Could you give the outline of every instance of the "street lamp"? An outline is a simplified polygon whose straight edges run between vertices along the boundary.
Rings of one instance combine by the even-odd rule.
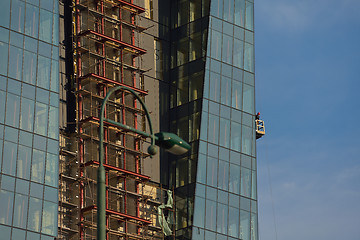
[[[189,144],[175,134],[172,133],[162,132],[154,134],[153,131],[150,115],[145,104],[135,91],[125,86],[118,86],[111,89],[107,94],[102,102],[100,114],[99,145],[99,165],[97,175],[97,240],[106,240],[106,190],[105,179],[104,156],[103,136],[104,134],[104,121],[108,122],[119,127],[146,137],[151,137],[151,143],[147,150],[150,155],[155,155],[157,151],[155,144],[163,148],[167,151],[176,155],[180,155],[186,153],[191,148]],[[122,89],[128,91],[135,96],[142,106],[145,112],[149,124],[150,134],[144,132],[124,124],[108,119],[104,119],[104,115],[106,103],[111,95],[116,91],[120,90]]]

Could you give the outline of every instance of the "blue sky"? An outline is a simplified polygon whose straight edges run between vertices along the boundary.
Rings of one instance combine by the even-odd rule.
[[[260,240],[360,240],[360,69],[360,0],[255,0],[256,97],[257,109],[266,123],[266,136],[257,141],[258,153],[259,231]]]

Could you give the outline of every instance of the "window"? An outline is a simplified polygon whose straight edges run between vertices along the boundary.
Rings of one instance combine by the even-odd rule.
[[[236,25],[243,27],[244,27],[245,7],[245,0],[235,0],[235,18],[234,20]]]
[[[13,225],[20,228],[26,228],[27,214],[28,206],[28,197],[20,194],[16,194],[15,197],[14,210],[14,214]]]
[[[21,105],[20,122],[20,128],[31,132],[33,131],[34,112],[34,101],[29,99],[23,98],[22,99]]]
[[[16,170],[17,149],[17,144],[6,141],[4,143],[4,151],[5,149],[3,156],[4,161],[3,162],[2,172],[10,175],[15,176]]]
[[[230,121],[226,119],[222,118],[220,118],[220,124],[219,141],[219,145],[223,146],[224,147],[229,148],[230,144]]]
[[[246,197],[250,197],[251,195],[251,170],[246,168],[241,167],[241,181],[240,179],[241,186],[241,190],[240,194]]]
[[[240,186],[240,168],[238,165],[230,164],[229,182],[229,191],[233,193],[239,194]]]
[[[29,4],[26,4],[26,8],[25,27],[25,34],[33,37],[36,38],[38,37],[38,32],[39,12],[39,8]]]
[[[52,41],[53,14],[51,12],[41,9],[40,12],[40,22],[39,35],[39,39],[49,43],[53,42]]]
[[[31,171],[31,180],[35,182],[43,183],[44,182],[45,162],[45,152],[39,150],[33,149],[33,153]]]
[[[218,159],[208,156],[207,163],[207,184],[214,187],[217,187],[217,181],[218,163]]]
[[[216,229],[216,223],[217,215],[216,206],[216,202],[210,200],[206,200],[206,215],[205,219],[206,225],[204,226],[208,229],[215,231]]]
[[[196,197],[195,200],[195,205],[194,220],[193,225],[199,227],[204,227],[205,219],[204,220],[205,214],[205,199],[198,197]]]
[[[209,114],[208,134],[208,141],[212,143],[217,144],[219,140],[219,117],[211,114]]]
[[[29,204],[29,211],[28,215],[32,217],[29,217],[28,219],[28,223],[27,227],[30,231],[31,230],[38,232],[40,231],[41,216],[42,210],[42,201],[39,199],[34,198],[30,197]]]
[[[236,151],[240,151],[241,149],[241,126],[240,124],[235,122],[231,122],[231,135],[230,148]]]
[[[31,156],[31,152],[32,154],[31,148],[20,145],[19,146],[18,152],[17,167],[17,176],[21,178],[28,179],[30,179],[30,172]]]
[[[223,204],[219,204],[218,202],[217,207],[217,232],[225,234],[227,234],[228,223],[228,206]]]
[[[232,84],[232,107],[241,110],[242,108],[242,84],[241,82],[233,81]]]

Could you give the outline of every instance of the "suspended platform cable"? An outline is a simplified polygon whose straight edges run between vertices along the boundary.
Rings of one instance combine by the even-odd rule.
[[[277,226],[276,221],[275,207],[273,195],[272,185],[272,181],[270,167],[268,149],[268,145],[266,139],[263,140],[265,140],[264,144],[265,150],[265,159],[267,170],[268,179],[270,194],[272,208],[272,212],[274,224],[275,238],[275,240],[278,240]]]

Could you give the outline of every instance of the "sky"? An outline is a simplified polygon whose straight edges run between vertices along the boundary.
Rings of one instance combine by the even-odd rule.
[[[360,66],[360,0],[255,0],[256,107],[265,123],[266,135],[257,141],[259,234],[260,240],[360,240]]]

